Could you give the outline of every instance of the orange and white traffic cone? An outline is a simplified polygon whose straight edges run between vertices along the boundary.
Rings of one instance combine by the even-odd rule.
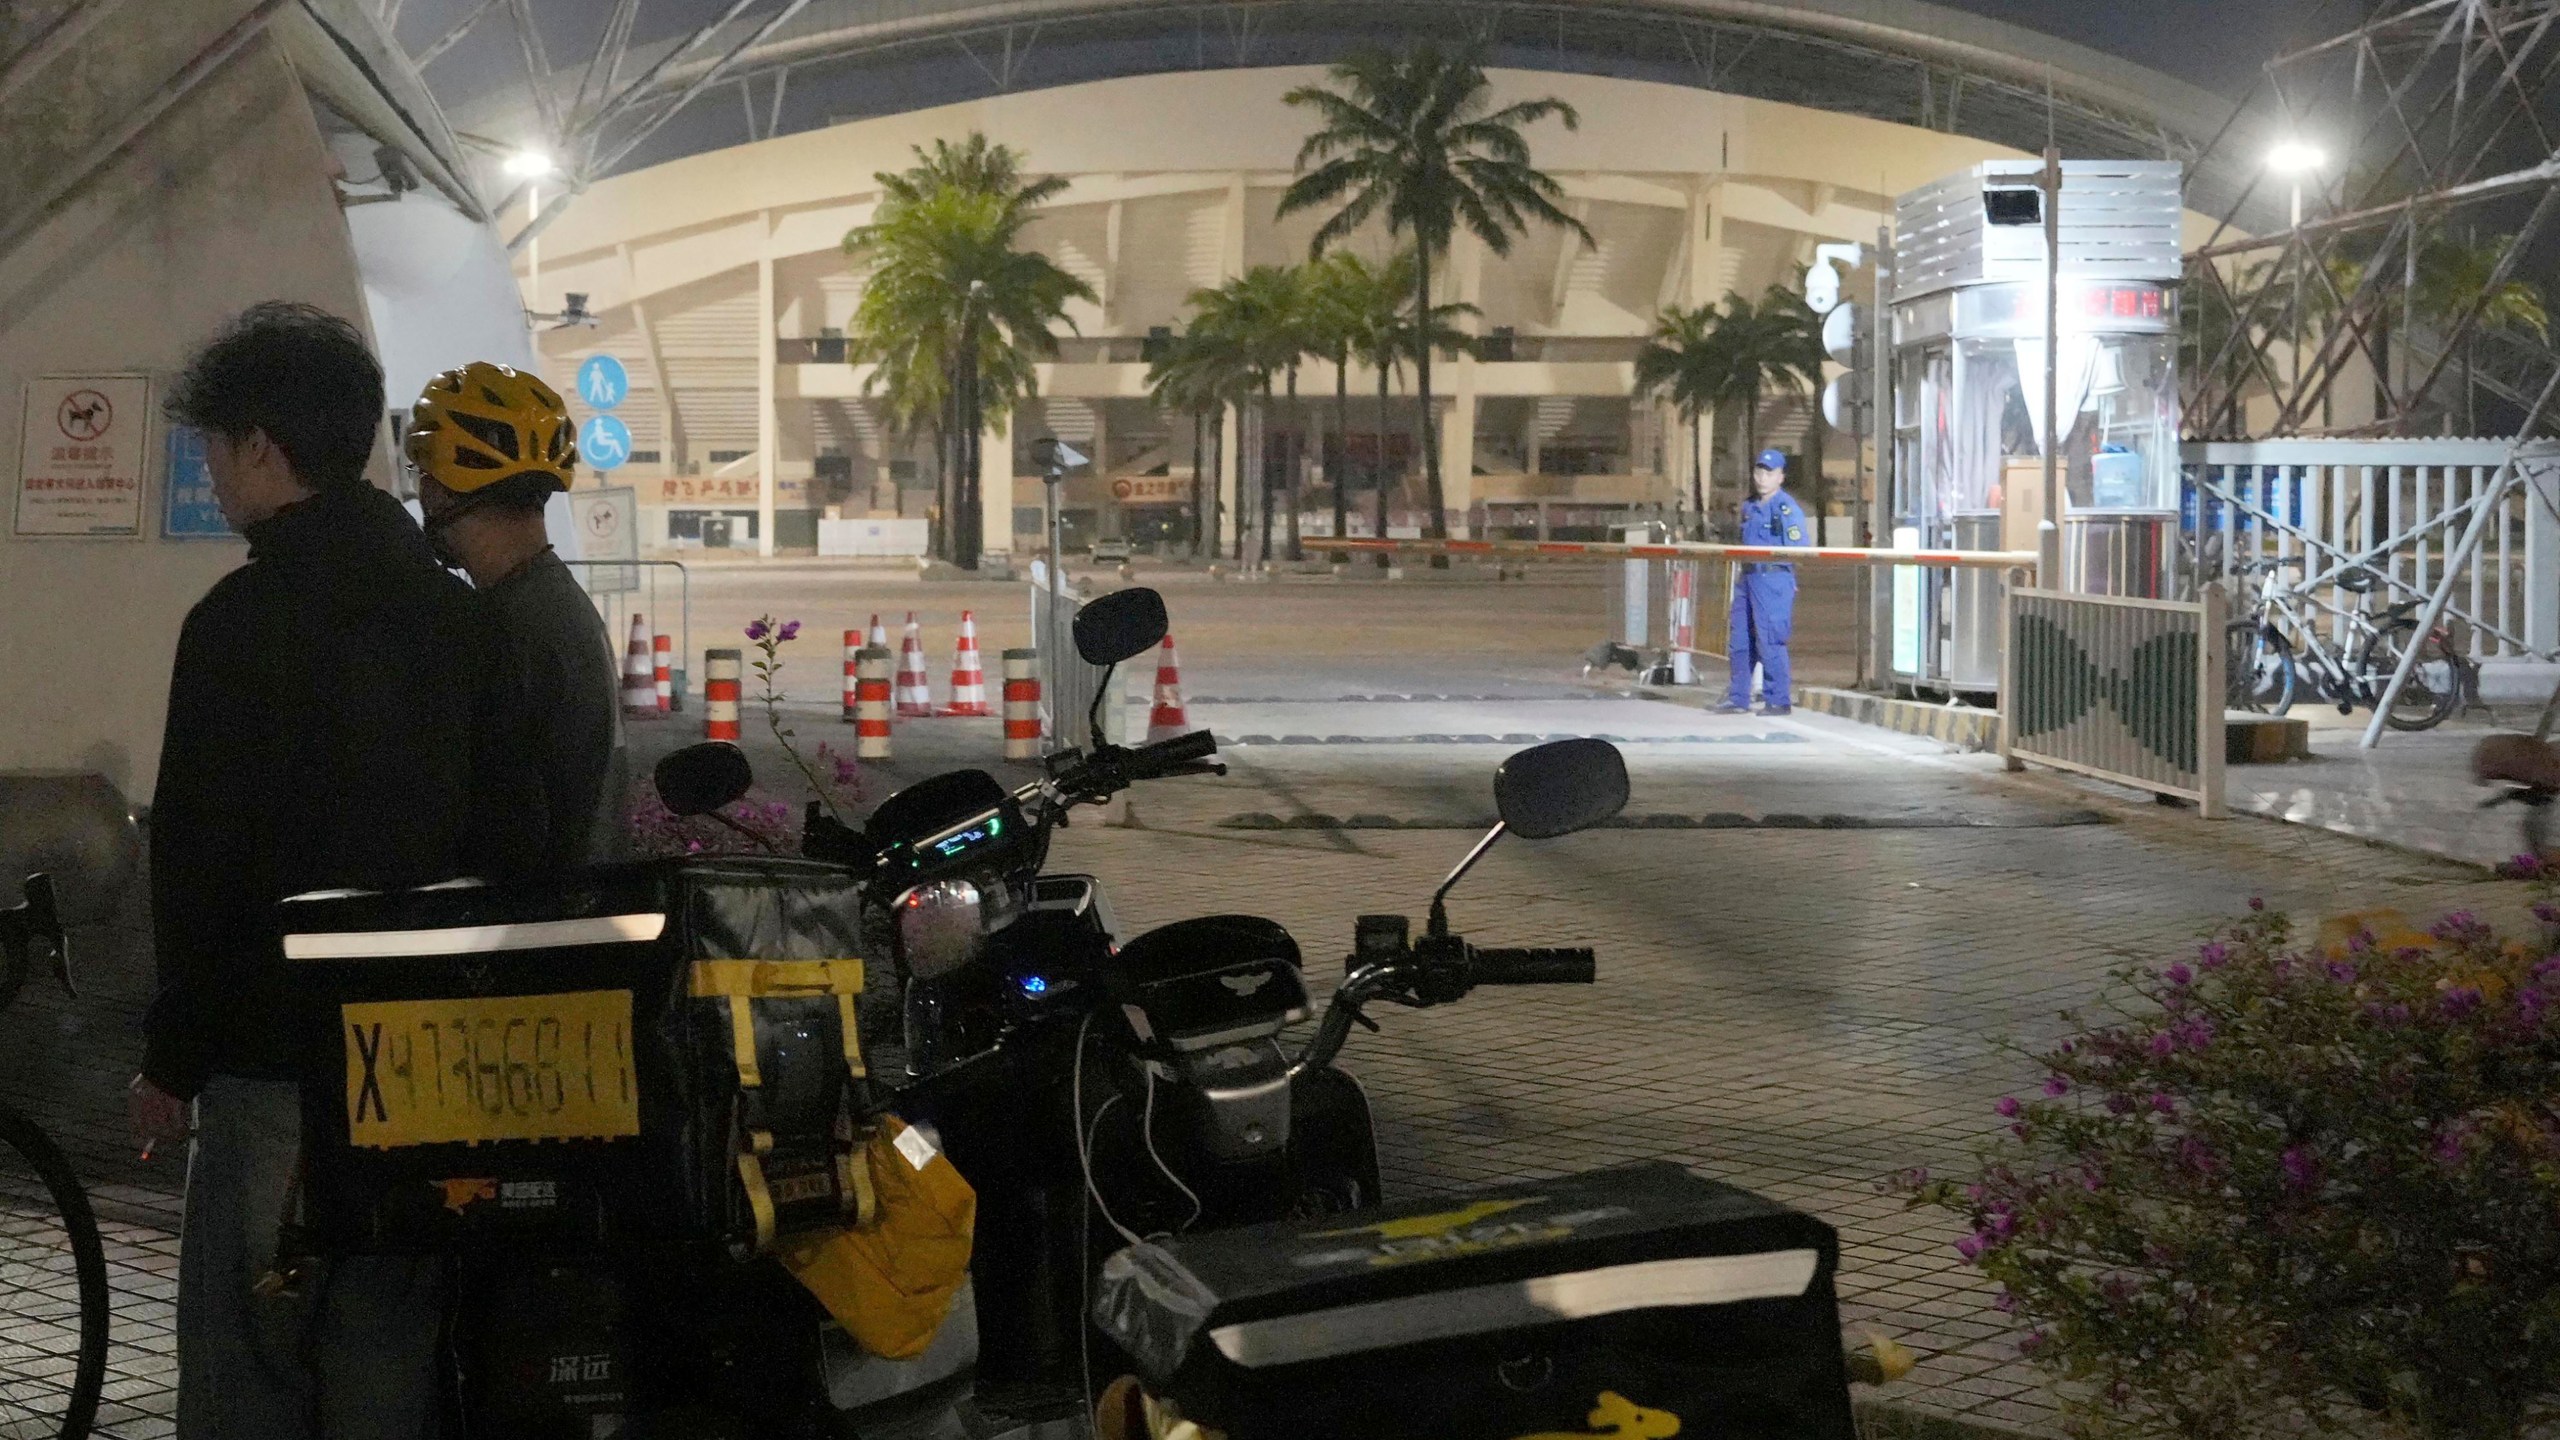
[[[933,713],[930,679],[921,638],[920,624],[915,613],[911,611],[907,617],[896,683],[895,706],[900,717],[930,717]]]
[[[891,653],[884,647],[864,647],[857,655],[856,741],[855,758],[862,760],[885,760],[891,758]]]
[[[879,614],[875,612],[871,619],[864,644],[868,647],[886,650],[890,648],[885,629]]]
[[[657,715],[664,716],[673,714],[674,700],[672,677],[672,638],[664,634],[655,634],[652,641],[652,675]]]
[[[857,709],[858,683],[858,657],[865,645],[864,632],[857,628],[843,631],[842,720],[847,723],[854,723],[858,720]]]
[[[955,717],[988,717],[991,713],[974,620],[974,611],[963,610],[951,683],[951,704],[941,713]]]
[[[634,615],[627,645],[622,686],[623,711],[627,719],[655,719],[659,714],[651,637],[643,617]]]
[[[742,652],[737,649],[706,650],[703,692],[706,740],[737,742],[740,738],[740,703],[742,696]]]
[[[1004,758],[1009,761],[1039,761],[1042,753],[1041,685],[1037,668],[1037,651],[1032,649],[1009,649],[1003,652]]]
[[[1148,744],[1188,733],[1192,730],[1181,696],[1178,660],[1173,639],[1169,633],[1161,643],[1158,668],[1147,736]]]

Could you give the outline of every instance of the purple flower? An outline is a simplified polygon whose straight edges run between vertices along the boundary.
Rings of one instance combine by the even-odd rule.
[[[2121,1115],[2130,1113],[2137,1107],[2132,1097],[2119,1093],[2112,1093],[2107,1096],[2105,1103],[2107,1109],[2110,1113]]]
[[[747,626],[744,633],[747,639],[759,642],[764,641],[771,632],[769,620],[765,618],[758,618]]]
[[[2531,913],[2538,919],[2547,924],[2560,924],[2560,906],[2547,901],[2538,901],[2531,908]]]
[[[2528,988],[2520,991],[2517,998],[2517,1008],[2521,1019],[2528,1025],[2539,1026],[2542,1022],[2545,1009],[2548,1002],[2543,992],[2536,988]]]
[[[2546,981],[2555,973],[2560,973],[2560,955],[2553,955],[2536,964],[2531,973],[2533,979],[2538,983]]]
[[[2042,1087],[2045,1095],[2051,1098],[2059,1098],[2068,1093],[2071,1087],[2067,1079],[2058,1074],[2048,1076]]]
[[[2217,1035],[2216,1029],[2210,1019],[2199,1015],[2186,1020],[2176,1027],[2179,1044],[2191,1050],[2201,1050],[2210,1045]]]
[[[2264,897],[2252,897],[2248,903],[2249,909],[2254,912],[2263,911],[2265,907]]]
[[[2221,1160],[2211,1146],[2198,1137],[2189,1136],[2180,1143],[2178,1154],[2179,1161],[2184,1167],[2201,1176],[2210,1176],[2220,1169]]]
[[[2103,1177],[2095,1169],[2084,1173],[2081,1183],[2083,1188],[2087,1193],[2094,1194],[2100,1193],[2103,1188]]]
[[[2343,960],[2335,960],[2328,963],[2325,968],[2330,979],[2342,984],[2352,984],[2359,978],[2359,968],[2351,962]]]
[[[2429,931],[2438,939],[2451,941],[2465,939],[2476,933],[2484,930],[2472,912],[2464,909],[2446,913]]]
[[[2015,1118],[2020,1112],[2020,1102],[2013,1096],[2005,1096],[1995,1103],[1995,1112],[2004,1118]]]
[[[2198,953],[2199,962],[2205,969],[2218,969],[2228,963],[2230,953],[2228,945],[2223,942],[2215,941],[2202,946]]]
[[[1955,1248],[1961,1257],[1968,1262],[1977,1262],[1986,1247],[1981,1235],[1969,1235],[1956,1242]]]
[[[783,622],[777,634],[777,640],[786,642],[796,639],[801,627],[801,622],[794,620]]]
[[[1996,1294],[1993,1303],[1994,1308],[2003,1313],[2012,1313],[2018,1308],[2018,1301],[2014,1294],[2004,1288]]]
[[[2152,1056],[2165,1059],[2172,1055],[2177,1047],[2177,1039],[2169,1030],[2162,1030],[2151,1037],[2148,1048]]]
[[[2193,978],[2193,971],[2182,963],[2170,965],[2164,972],[2164,976],[2171,985],[2181,987],[2189,985]]]
[[[2465,1157],[2470,1128],[2466,1121],[2456,1120],[2447,1123],[2439,1132],[2432,1154],[2439,1163],[2448,1167],[2459,1166]]]
[[[2163,1116],[2173,1116],[2176,1112],[2176,1101],[2166,1091],[2153,1093],[2149,1098],[2150,1109]]]
[[[2287,1189],[2296,1192],[2307,1192],[2317,1187],[2320,1176],[2319,1165],[2307,1147],[2297,1144],[2286,1149],[2279,1158]]]
[[[833,761],[833,775],[834,783],[840,786],[848,786],[853,784],[859,779],[860,767],[856,761],[848,757],[838,756]]]
[[[2518,878],[2530,878],[2538,874],[2542,868],[2540,857],[2535,854],[2529,852],[2516,854],[2508,863],[2507,868],[2512,875]]]
[[[2469,1015],[2478,1008],[2482,1000],[2482,992],[2474,987],[2460,986],[2444,991],[2439,1006],[2448,1018],[2458,1019]]]
[[[2046,1343],[2047,1337],[2043,1331],[2032,1331],[2017,1343],[2017,1351],[2023,1357],[2030,1357],[2037,1353]]]

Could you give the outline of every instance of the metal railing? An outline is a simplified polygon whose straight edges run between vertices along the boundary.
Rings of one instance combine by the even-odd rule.
[[[2014,769],[2029,761],[2192,801],[2206,818],[2224,817],[2224,631],[2228,605],[2220,586],[2208,586],[2197,603],[2102,597],[2026,588],[2007,591],[2002,685],[2002,758]]]
[[[683,562],[668,560],[563,560],[581,578],[615,648],[617,671],[621,662],[621,647],[633,616],[658,617],[650,631],[660,633],[667,612],[660,602],[666,590],[673,590],[677,628],[674,633],[671,675],[674,700],[680,709],[687,689],[687,658],[692,652],[690,640],[690,576]]]
[[[2302,559],[2302,580],[2329,618],[2332,644],[2347,640],[2345,613],[2377,600],[2389,603],[2428,598],[2448,579],[2446,561],[2464,529],[2484,506],[2492,510],[2474,557],[2455,569],[2448,613],[2474,660],[2518,658],[2560,647],[2560,527],[2553,506],[2560,498],[2560,446],[2528,463],[2527,484],[2499,489],[2496,477],[2512,446],[2511,440],[2291,440],[2185,446],[2184,517],[2197,582],[2234,579],[2249,559]],[[2377,578],[2376,594],[2342,593],[2334,582],[2359,571]]]
[[[1036,648],[1048,749],[1088,748],[1095,739],[1090,724],[1094,701],[1110,671],[1086,663],[1075,651],[1071,637],[1073,620],[1082,607],[1082,599],[1070,591],[1060,595],[1053,629],[1049,591],[1035,584],[1029,589],[1031,626]],[[1103,738],[1119,741],[1125,738],[1125,707],[1115,701],[1102,707]]]

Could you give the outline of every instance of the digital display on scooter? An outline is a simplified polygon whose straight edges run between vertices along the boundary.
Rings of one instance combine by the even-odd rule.
[[[942,860],[954,859],[979,849],[996,840],[1002,835],[1004,827],[1001,815],[991,812],[984,816],[921,842],[918,848]]]

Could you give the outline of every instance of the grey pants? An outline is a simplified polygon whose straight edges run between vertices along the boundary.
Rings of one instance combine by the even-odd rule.
[[[300,1154],[298,1088],[290,1083],[216,1076],[198,1096],[181,1246],[177,1330],[179,1370],[177,1440],[425,1440],[435,1429],[435,1348],[443,1312],[440,1261],[361,1256],[335,1262],[307,1281],[300,1296],[259,1297],[251,1287],[274,1264],[278,1227]]]

